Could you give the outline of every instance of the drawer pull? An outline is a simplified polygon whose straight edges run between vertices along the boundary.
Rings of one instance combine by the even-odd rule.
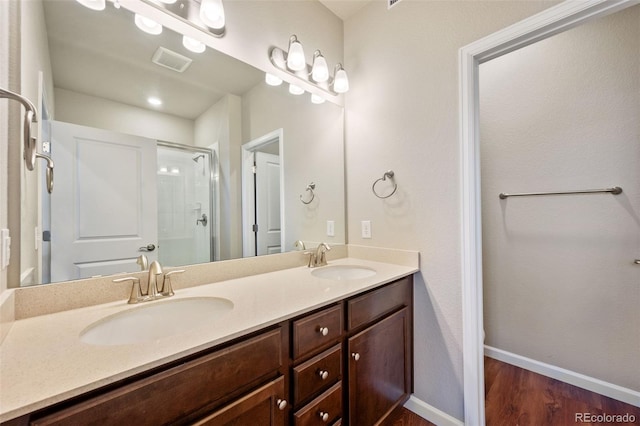
[[[323,422],[327,422],[329,418],[329,414],[326,412],[320,411],[318,414],[320,418]]]
[[[358,353],[353,353],[351,354],[352,358],[356,361],[359,361],[360,357],[360,354]]]
[[[318,332],[324,336],[327,336],[329,332],[329,331],[328,327],[319,327]]]
[[[281,411],[283,411],[287,406],[287,401],[283,399],[278,399],[276,402],[277,408]]]
[[[329,372],[325,370],[319,370],[318,373],[319,377],[323,380],[326,380],[329,376]]]

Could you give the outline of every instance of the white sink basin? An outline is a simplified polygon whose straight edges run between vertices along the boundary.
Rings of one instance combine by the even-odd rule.
[[[204,322],[208,323],[233,309],[234,305],[232,301],[223,298],[209,297],[200,297],[148,302],[141,306],[124,311],[104,318],[92,324],[80,333],[80,340],[88,344],[108,346],[131,344],[155,340],[174,335],[190,330],[200,325]]]
[[[311,274],[315,277],[332,280],[353,280],[365,278],[373,276],[377,273],[374,269],[362,266],[350,265],[331,265],[311,270]]]

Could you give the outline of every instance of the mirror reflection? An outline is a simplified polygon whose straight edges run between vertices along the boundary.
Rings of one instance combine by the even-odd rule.
[[[286,85],[275,88],[264,83],[264,72],[212,49],[197,53],[185,48],[182,36],[165,29],[160,35],[145,34],[135,26],[132,12],[110,5],[102,12],[91,11],[73,0],[44,0],[43,5],[51,76],[43,75],[42,138],[56,163],[55,190],[51,196],[37,188],[43,183],[23,181],[23,193],[40,193],[36,201],[25,200],[22,207],[21,286],[140,270],[144,261],[160,260],[163,265],[176,266],[295,250],[294,241],[345,243],[344,209],[343,108],[330,103],[312,104],[307,96],[289,95]],[[300,196],[307,200],[306,188],[313,181],[316,187],[313,203],[302,203]],[[33,229],[44,231],[40,242],[32,242]],[[326,233],[330,222],[333,236]]]

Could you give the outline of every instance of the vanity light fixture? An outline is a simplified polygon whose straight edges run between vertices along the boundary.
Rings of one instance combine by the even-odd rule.
[[[185,48],[195,53],[201,53],[205,51],[207,46],[203,43],[197,40],[192,38],[185,35],[183,35],[183,38],[182,43]]]
[[[292,71],[299,71],[304,70],[307,66],[303,48],[301,43],[298,40],[296,35],[292,35],[290,38],[286,64],[288,69]]]
[[[137,27],[141,30],[149,34],[156,35],[161,34],[163,29],[162,25],[151,19],[136,13],[134,20]]]
[[[335,67],[334,78],[332,86],[333,86],[333,90],[337,93],[346,93],[349,89],[349,84],[348,77],[346,72],[343,68],[342,64],[338,63]]]
[[[271,86],[278,86],[282,84],[283,82],[284,81],[280,78],[272,74],[267,72],[265,75],[265,83]]]
[[[314,53],[313,65],[312,66],[311,78],[316,82],[321,83],[326,82],[329,78],[329,71],[328,66],[326,60],[321,53],[320,50],[316,50]]]
[[[226,21],[223,4],[223,0],[142,0],[146,3],[163,11],[201,31],[205,32],[216,37],[223,37],[225,34],[225,25]]]
[[[314,104],[323,104],[325,101],[325,99],[319,95],[313,94],[311,96],[311,102]]]
[[[330,95],[335,96],[347,92],[349,88],[348,76],[341,63],[337,64],[334,69],[334,77],[330,78],[328,65],[326,60],[319,50],[314,51],[313,62],[311,66],[306,63],[302,46],[295,35],[292,35],[289,40],[289,46],[288,51],[275,47],[271,48],[269,54],[269,58],[272,64],[277,68],[305,82],[314,86]]]
[[[292,83],[290,83],[289,88],[289,93],[293,94],[294,95],[301,95],[305,93],[304,89]]]
[[[199,16],[203,23],[209,27],[215,29],[223,29],[225,26],[225,17],[223,5],[221,0],[202,0],[200,5],[200,9]]]
[[[75,0],[79,3],[88,8],[93,10],[100,11],[104,10],[106,6],[106,0]]]

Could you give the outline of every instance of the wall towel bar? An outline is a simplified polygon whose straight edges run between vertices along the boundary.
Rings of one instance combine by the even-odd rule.
[[[610,193],[616,195],[622,193],[623,191],[621,187],[616,186],[616,187],[600,189],[583,190],[579,190],[556,192],[542,192],[520,193],[500,193],[499,196],[500,199],[505,199],[509,197],[530,196],[558,195],[581,194],[606,193]]]

